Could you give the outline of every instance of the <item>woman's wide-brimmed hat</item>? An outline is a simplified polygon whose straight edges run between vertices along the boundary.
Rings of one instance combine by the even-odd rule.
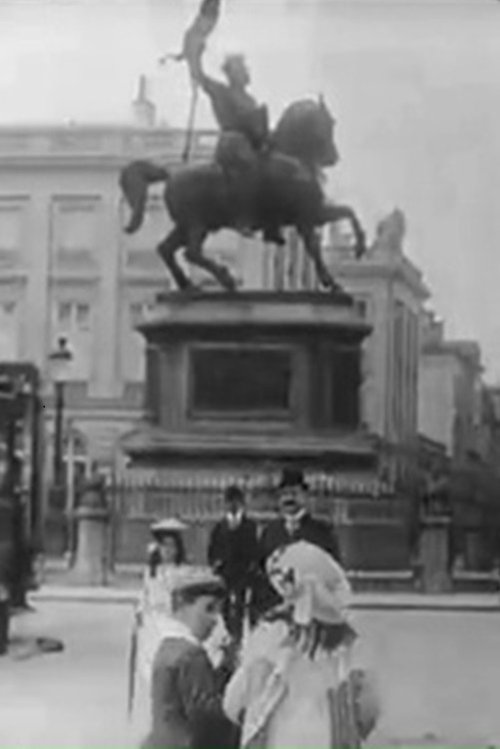
[[[154,537],[159,538],[165,535],[176,533],[181,533],[187,530],[188,526],[176,518],[167,518],[151,523],[150,530]]]
[[[188,593],[193,596],[213,595],[222,597],[225,593],[226,589],[224,582],[219,576],[215,575],[209,567],[197,566],[186,566],[176,570],[169,585],[171,593]]]
[[[299,487],[305,490],[309,488],[308,484],[304,477],[304,473],[301,469],[291,466],[293,467],[284,467],[280,480],[278,484],[278,490],[282,490],[286,488],[290,488]]]
[[[293,617],[297,624],[306,626],[314,620],[326,624],[348,623],[351,594],[351,587],[344,571],[336,561],[322,549],[306,541],[299,541],[276,551],[267,561],[267,572],[274,587],[293,606]]]

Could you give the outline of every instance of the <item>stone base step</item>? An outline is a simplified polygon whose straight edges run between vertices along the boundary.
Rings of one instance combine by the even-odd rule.
[[[418,581],[412,570],[368,571],[349,571],[349,578],[355,592],[401,592],[420,591]],[[500,579],[497,573],[470,571],[462,571],[453,575],[452,588],[453,593],[500,593]]]
[[[468,571],[454,572],[453,579],[453,591],[463,593],[496,593],[500,592],[500,579],[498,573]]]
[[[354,592],[412,592],[414,589],[414,575],[412,570],[372,570],[368,571],[362,570],[357,570],[353,571],[349,571],[348,576]]]

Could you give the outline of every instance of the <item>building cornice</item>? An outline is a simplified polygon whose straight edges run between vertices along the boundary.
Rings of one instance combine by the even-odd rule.
[[[17,127],[0,127],[0,165],[4,168],[12,167],[29,169],[39,166],[56,168],[115,169],[137,158],[147,158],[180,165],[186,137],[184,130],[164,128],[141,128],[126,126],[52,126],[31,127],[21,126]],[[211,130],[200,130],[195,132],[192,145],[192,159],[203,161],[209,159],[215,146],[216,132]]]
[[[265,436],[259,435],[254,436],[233,434],[213,435],[205,435],[186,433],[172,434],[160,428],[144,423],[122,436],[120,443],[123,449],[130,455],[137,458],[150,456],[193,457],[199,460],[200,456],[222,459],[228,455],[246,457],[263,457],[280,459],[297,457],[315,459],[320,462],[334,459],[340,456],[346,456],[375,459],[375,451],[372,441],[364,434],[329,434],[322,438],[302,435],[300,439],[282,435]]]
[[[427,356],[444,356],[457,359],[476,370],[479,373],[485,370],[480,361],[480,350],[479,345],[471,341],[471,350],[466,350],[462,345],[466,342],[450,341],[442,341],[440,342],[433,342],[425,344],[422,348],[422,355]]]
[[[399,281],[410,288],[421,301],[429,299],[431,295],[430,291],[423,281],[420,271],[414,266],[412,262],[403,256],[399,256],[395,258],[375,258],[367,257],[358,261],[344,261],[334,262],[333,269],[340,278],[367,279],[377,279],[385,281]]]
[[[147,286],[158,290],[158,293],[165,293],[169,291],[172,285],[165,270],[165,278],[159,278],[158,272],[148,272],[150,271],[138,272],[122,271],[119,281],[121,286],[127,288],[143,287]]]
[[[23,287],[28,283],[29,273],[26,269],[19,267],[20,268],[0,269],[0,284],[4,284],[15,285],[19,287]]]
[[[78,273],[74,271],[57,271],[50,274],[48,281],[50,285],[63,286],[75,286],[73,285],[92,287],[99,285],[101,282],[101,277],[97,271],[88,272],[82,272]]]

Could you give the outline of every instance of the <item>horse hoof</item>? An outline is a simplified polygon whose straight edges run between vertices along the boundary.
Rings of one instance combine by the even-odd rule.
[[[183,293],[187,294],[195,292],[199,289],[198,288],[193,282],[188,279],[185,280],[187,281],[183,281],[182,284],[178,284],[178,289]]]
[[[222,286],[229,292],[235,292],[237,289],[237,285],[236,281],[233,277],[229,272],[222,272],[219,279]]]
[[[329,278],[328,281],[323,282],[323,286],[332,294],[344,293],[344,290],[342,286],[336,282],[333,278]]]

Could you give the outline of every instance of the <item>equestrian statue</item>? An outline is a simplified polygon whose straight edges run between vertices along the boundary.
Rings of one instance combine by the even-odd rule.
[[[236,284],[228,268],[204,255],[204,243],[209,234],[231,228],[247,237],[261,231],[264,241],[281,246],[286,244],[281,231],[289,227],[295,228],[314,264],[320,284],[326,289],[341,290],[322,259],[320,227],[348,218],[352,225],[356,255],[361,257],[366,250],[364,230],[351,207],[328,202],[323,190],[323,170],[336,164],[339,157],[334,138],[335,122],[324,100],[304,99],[291,104],[282,115],[274,130],[270,130],[267,106],[258,104],[248,91],[250,76],[244,57],[238,54],[227,56],[222,69],[227,82],[213,79],[206,74],[202,62],[206,38],[213,27],[219,10],[219,0],[204,0],[199,15],[185,37],[184,50],[177,58],[187,60],[195,96],[199,89],[208,96],[220,133],[212,163],[188,164],[172,170],[145,160],[134,161],[123,169],[120,176],[120,187],[132,213],[124,231],[131,234],[139,229],[144,219],[149,185],[165,182],[164,203],[175,225],[157,249],[178,287],[184,291],[194,286],[175,259],[178,251],[184,248],[186,261],[207,270],[226,290],[235,290]]]

